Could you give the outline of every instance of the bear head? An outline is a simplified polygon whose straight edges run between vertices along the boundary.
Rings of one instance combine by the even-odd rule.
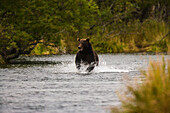
[[[84,52],[89,53],[87,52],[92,52],[92,47],[90,41],[89,43],[89,39],[79,39],[78,38],[79,44],[78,48],[80,52]]]

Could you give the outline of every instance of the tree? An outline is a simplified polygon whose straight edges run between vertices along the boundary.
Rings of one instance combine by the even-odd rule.
[[[121,29],[129,22],[134,22],[134,20],[140,20],[141,23],[150,17],[158,19],[160,21],[162,20],[168,22],[169,8],[170,2],[166,0],[94,0],[99,7],[99,8],[101,15],[98,19],[98,23],[94,26],[100,26],[102,32],[106,29],[107,31],[110,27],[112,31],[111,32],[115,29],[119,28],[119,27],[123,26]]]
[[[52,43],[55,47],[60,41],[61,36],[64,36],[65,34],[74,35],[74,33],[80,33],[90,28],[96,22],[95,17],[99,14],[98,7],[92,0],[48,0],[50,1],[44,0],[24,0],[26,1],[18,0],[19,1],[13,0],[0,0],[0,54],[5,62],[9,64],[10,60],[18,57],[22,54],[30,54],[30,53],[38,43],[43,43],[47,44]]]

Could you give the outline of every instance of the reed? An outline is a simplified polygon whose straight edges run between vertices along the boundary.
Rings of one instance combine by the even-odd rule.
[[[111,111],[113,113],[170,113],[170,70],[170,61],[169,59],[167,63],[163,58],[162,62],[155,61],[150,63],[150,66],[149,66],[147,71],[143,72],[142,73],[143,77],[144,75],[146,79],[140,84],[138,84],[134,87],[130,86],[127,86],[128,92],[128,97],[126,94],[125,97],[123,99],[121,98],[122,105],[118,108],[112,108]]]

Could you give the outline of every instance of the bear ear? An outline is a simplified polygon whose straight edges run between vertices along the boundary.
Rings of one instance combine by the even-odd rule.
[[[80,38],[77,38],[77,41],[80,41]]]
[[[89,42],[90,39],[88,38],[85,40]]]

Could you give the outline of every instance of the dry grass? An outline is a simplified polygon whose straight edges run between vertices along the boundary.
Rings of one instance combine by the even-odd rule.
[[[136,87],[128,86],[127,85],[128,91],[128,96],[126,95],[122,100],[121,98],[122,104],[123,105],[118,108],[112,108],[112,113],[170,113],[170,60],[166,61],[163,58],[162,62],[155,61],[150,63],[150,66],[148,67],[148,71],[141,73],[145,76],[146,80],[141,84],[137,84]]]

